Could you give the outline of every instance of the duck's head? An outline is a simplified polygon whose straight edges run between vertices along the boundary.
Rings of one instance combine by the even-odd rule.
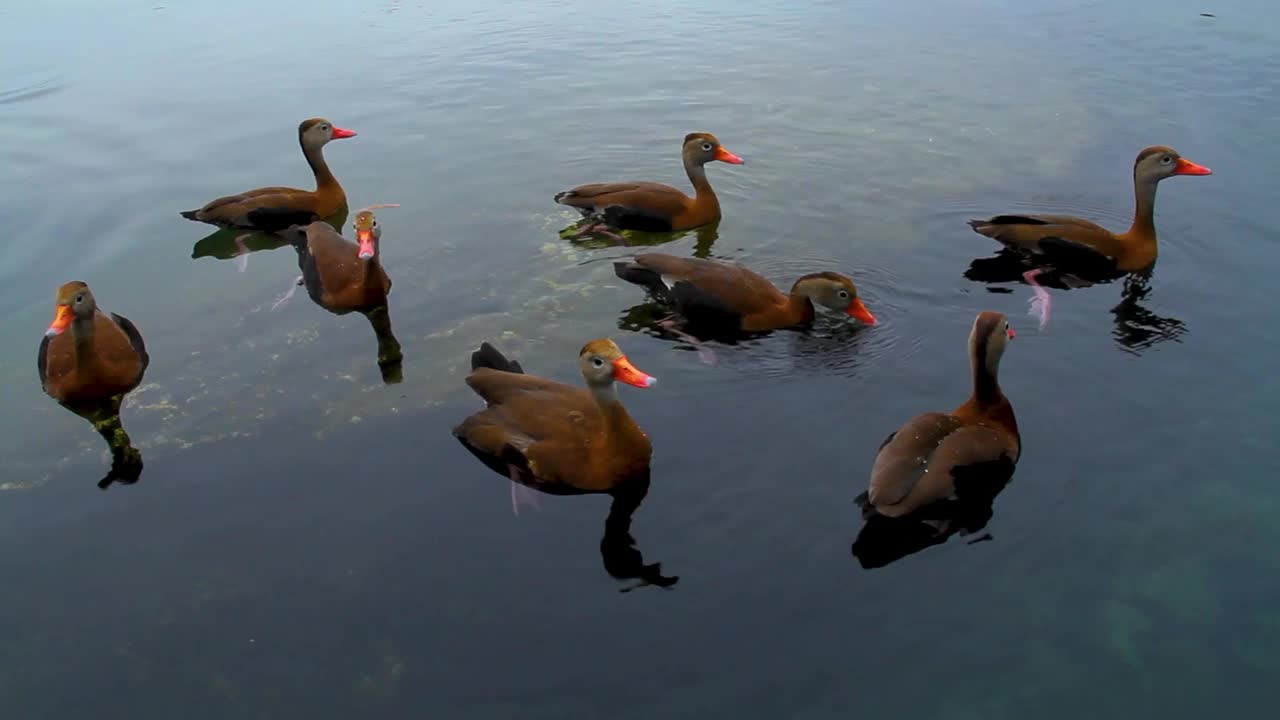
[[[617,381],[642,388],[647,388],[656,383],[656,378],[648,375],[635,368],[612,340],[606,339],[598,339],[589,342],[581,349],[579,362],[581,371],[589,386],[605,386]]]
[[[1181,157],[1177,151],[1168,146],[1152,146],[1144,149],[1139,153],[1135,161],[1134,171],[1135,181],[1153,183],[1177,175],[1188,175],[1199,176],[1212,174],[1212,170]]]
[[[55,300],[55,318],[46,331],[46,336],[54,336],[63,333],[76,318],[92,317],[96,309],[96,302],[87,284],[80,281],[73,281],[65,284],[59,288]]]
[[[358,256],[361,260],[367,260],[376,256],[377,244],[380,239],[382,231],[372,211],[368,210],[362,210],[356,214],[353,223],[353,227],[359,247]]]
[[[972,363],[976,366],[980,363],[992,377],[996,375],[1002,355],[1008,344],[1016,335],[1004,314],[992,311],[983,311],[976,317],[969,339],[969,345]]]
[[[791,293],[805,296],[812,302],[825,308],[851,316],[869,325],[877,325],[877,320],[860,299],[856,287],[850,278],[834,272],[820,272],[803,276],[797,280]]]
[[[324,118],[317,117],[302,121],[298,127],[299,141],[305,149],[318,149],[332,140],[354,137],[357,133],[351,130],[340,128]]]
[[[709,133],[698,132],[686,135],[683,142],[683,153],[684,162],[687,167],[702,166],[709,162],[718,161],[739,165],[744,164],[744,160],[738,156],[726,150],[715,136]]]

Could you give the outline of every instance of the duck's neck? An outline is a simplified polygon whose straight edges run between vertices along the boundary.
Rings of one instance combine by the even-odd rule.
[[[797,283],[792,289],[788,298],[787,310],[790,321],[794,324],[801,324],[811,322],[815,315],[815,307],[807,294],[800,290]]]
[[[599,385],[593,383],[590,387],[590,392],[601,410],[604,418],[606,433],[612,437],[617,437],[620,431],[630,427],[633,423],[627,411],[618,398],[615,382]]]
[[[304,143],[300,143],[305,157],[314,174],[317,186],[317,191],[337,189],[341,190],[340,186],[330,170],[324,158],[322,146],[309,146]]]
[[[986,357],[985,346],[979,346],[980,352],[975,352],[971,359],[973,378],[973,391],[970,403],[981,409],[989,408],[1007,402],[999,386],[998,379],[998,371],[999,359],[991,359]]]
[[[93,350],[93,345],[96,311],[86,316],[76,316],[69,329],[72,335],[76,366],[80,367],[87,366],[93,362],[96,356]]]
[[[1157,184],[1155,181],[1135,178],[1135,212],[1133,222],[1127,235],[1155,238],[1154,211]]]
[[[695,202],[701,205],[710,205],[718,207],[718,199],[706,175],[705,165],[690,163],[686,163],[686,172],[695,191]]]

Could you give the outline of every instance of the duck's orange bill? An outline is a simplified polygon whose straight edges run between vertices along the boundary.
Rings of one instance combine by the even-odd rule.
[[[353,137],[357,135],[355,131],[334,126],[331,133],[331,139],[343,139]]]
[[[1194,163],[1183,158],[1179,158],[1175,174],[1184,175],[1211,175],[1212,171],[1207,167]]]
[[[728,151],[722,147],[718,147],[716,152],[715,159],[726,163],[739,165],[744,164],[744,160],[738,156]]]
[[[1016,336],[1016,334],[1012,327],[1008,327],[1007,330],[1007,335],[1008,339],[1014,339]]]
[[[847,314],[869,325],[876,325],[877,321],[873,314],[868,310],[861,300],[855,298],[852,304],[847,310]]]
[[[57,306],[55,318],[46,331],[46,336],[53,336],[61,334],[69,327],[73,320],[74,316],[70,306],[66,305]]]
[[[375,253],[374,242],[372,231],[366,230],[361,230],[356,232],[359,245],[359,259],[369,259],[373,257]]]
[[[642,372],[633,366],[624,355],[613,362],[615,380],[631,385],[642,388],[646,388],[650,387],[656,383],[657,379]]]

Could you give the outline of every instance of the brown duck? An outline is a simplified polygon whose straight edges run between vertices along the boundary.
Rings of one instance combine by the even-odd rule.
[[[1121,274],[1144,270],[1153,265],[1157,257],[1157,240],[1153,217],[1157,185],[1161,180],[1177,175],[1210,175],[1212,170],[1181,157],[1174,149],[1163,145],[1144,148],[1137,156],[1134,166],[1135,212],[1133,222],[1127,231],[1116,234],[1090,221],[1069,216],[1051,215],[999,215],[986,220],[970,220],[969,224],[977,232],[999,241],[1008,248],[1064,270],[1084,268],[1091,274]]]
[[[143,339],[134,324],[123,316],[99,310],[93,295],[85,283],[76,281],[65,284],[57,292],[55,317],[38,349],[38,371],[42,386],[46,393],[59,402],[74,408],[106,401],[129,392],[138,386],[149,364],[149,358]]]
[[[695,196],[691,198],[672,186],[649,182],[602,183],[583,185],[557,194],[554,198],[557,203],[576,208],[585,216],[597,219],[616,229],[660,232],[688,230],[717,221],[721,216],[719,201],[706,176],[705,164],[714,161],[743,165],[743,159],[723,148],[717,138],[709,133],[691,133],[683,140],[682,157],[686,172],[695,190]]]
[[[302,229],[304,236],[299,247],[302,279],[313,301],[335,314],[344,314],[354,311],[364,311],[386,306],[392,282],[380,263],[380,244],[382,230],[371,209],[363,209],[356,214],[352,224],[357,242],[351,242],[342,236],[330,225],[322,221],[313,222]],[[374,207],[395,207],[393,204]]]
[[[314,174],[317,188],[313,191],[284,187],[267,187],[213,200],[201,208],[180,213],[185,218],[218,226],[274,232],[285,229],[292,225],[304,225],[313,221],[331,216],[347,205],[345,192],[330,170],[323,156],[323,147],[332,140],[354,137],[355,131],[340,128],[323,118],[311,118],[299,124],[298,135],[303,153]]]
[[[723,326],[747,332],[760,332],[803,325],[813,321],[816,305],[849,315],[871,326],[878,322],[858,296],[857,288],[848,277],[832,272],[821,272],[805,275],[796,280],[789,293],[785,294],[762,276],[742,266],[703,259],[682,258],[660,252],[636,255],[633,262],[616,262],[614,268],[619,278],[646,288],[658,299],[673,305],[677,312],[693,324]]]
[[[1000,389],[997,377],[1000,360],[1007,344],[1015,335],[1004,314],[984,311],[977,316],[969,340],[969,351],[973,376],[973,390],[969,399],[950,413],[931,412],[916,416],[887,438],[875,458],[866,500],[878,513],[891,517],[903,516],[932,503],[955,496],[957,480],[962,474],[982,480],[985,474],[1010,473],[1020,456],[1020,437],[1012,406]]]
[[[648,437],[634,422],[616,395],[615,380],[646,389],[657,381],[634,367],[614,342],[605,338],[588,342],[579,353],[579,365],[588,389],[584,389],[524,374],[522,368],[485,342],[472,357],[472,371],[465,382],[486,401],[487,408],[470,416],[453,429],[453,434],[471,449],[507,461],[514,482],[526,474],[539,483],[564,486],[587,492],[606,492],[648,471],[652,450]]]

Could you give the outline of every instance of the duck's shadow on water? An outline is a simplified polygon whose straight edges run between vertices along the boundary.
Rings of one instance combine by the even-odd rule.
[[[141,452],[131,444],[131,440],[123,427],[120,415],[120,410],[124,397],[120,395],[99,403],[60,404],[89,423],[104,440],[111,455],[112,459],[109,471],[96,485],[104,491],[114,484],[131,485],[139,481],[144,466]]]
[[[864,522],[851,547],[851,553],[864,570],[881,568],[932,546],[943,544],[954,535],[971,536],[985,529],[994,515],[994,500],[1012,480],[1015,464],[1007,460],[954,470],[955,497],[931,504],[905,516],[889,517],[879,514],[868,504],[866,492],[854,500],[861,510]],[[968,540],[969,545],[995,539],[988,533]]]
[[[667,245],[691,236],[695,237],[695,243],[692,253],[693,257],[705,259],[710,257],[713,247],[719,236],[719,221],[690,230],[674,232],[650,232],[634,230],[590,230],[599,223],[585,219],[574,223],[560,231],[560,238],[569,240],[575,247],[586,249],[622,248],[634,248],[638,251],[643,249]]]
[[[662,573],[661,563],[646,563],[642,553],[630,531],[633,516],[647,496],[650,486],[650,473],[646,471],[623,482],[607,493],[612,499],[599,546],[602,562],[606,573],[619,582],[630,583],[619,589],[621,593],[647,586],[670,588],[678,583],[679,576],[667,576]],[[515,473],[518,480],[512,477],[511,465],[504,459],[484,452],[467,443],[465,439],[458,438],[460,444],[491,470],[510,482],[517,482],[524,487],[549,496],[564,496],[597,494],[540,482],[523,469]]]
[[[1122,350],[1139,355],[1158,344],[1170,341],[1179,341],[1188,331],[1186,324],[1177,318],[1158,315],[1143,305],[1152,294],[1151,281],[1154,269],[1138,273],[1108,276],[1103,275],[1087,276],[1050,272],[1038,276],[1035,281],[1047,289],[1062,291],[1088,288],[1098,285],[1107,285],[1122,279],[1121,302],[1109,310],[1114,322],[1113,337]],[[1026,284],[1023,275],[1030,267],[1017,253],[1002,251],[991,257],[975,259],[964,274],[967,279],[987,284],[989,292],[1012,292],[1012,289],[998,286],[1014,283]]]
[[[235,260],[241,264],[241,271],[247,266],[247,259],[249,254],[274,250],[290,245],[290,241],[284,233],[273,233],[231,228],[222,228],[215,231],[196,242],[193,246],[191,259],[198,259],[207,257],[219,260]],[[322,221],[340,233],[349,215],[349,208],[343,207],[340,211]]]
[[[820,313],[809,326],[764,332],[749,332],[714,326],[681,325],[672,321],[672,308],[662,303],[651,300],[628,307],[618,318],[617,327],[623,331],[640,333],[671,342],[676,350],[697,353],[703,364],[712,365],[738,361],[750,362],[767,372],[849,370],[869,361],[869,328],[850,322],[844,318],[828,317]]]

